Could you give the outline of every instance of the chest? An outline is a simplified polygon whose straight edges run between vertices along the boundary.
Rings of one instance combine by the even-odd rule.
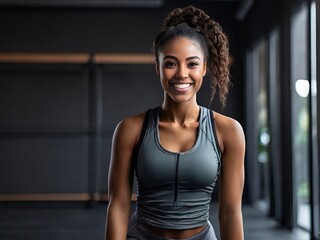
[[[159,141],[162,147],[167,150],[171,152],[185,152],[191,149],[194,145],[197,139],[199,123],[194,123],[182,126],[178,126],[171,123],[159,123],[158,128],[159,128],[158,133]]]
[[[217,176],[219,164],[219,157],[210,141],[208,141],[204,135],[200,135],[199,137],[186,152],[172,152],[160,145],[157,133],[152,133],[145,137],[144,143],[142,144],[137,162],[137,175],[139,183],[146,187],[167,186],[175,184],[189,188],[201,188],[212,184]]]

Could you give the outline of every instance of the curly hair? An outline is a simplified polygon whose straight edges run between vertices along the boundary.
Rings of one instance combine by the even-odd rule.
[[[230,85],[229,56],[229,43],[226,34],[223,32],[222,27],[202,10],[193,6],[188,6],[184,8],[177,8],[168,14],[162,25],[160,34],[157,37],[154,42],[154,53],[157,60],[159,50],[165,43],[174,38],[180,36],[186,37],[193,40],[197,40],[207,59],[207,65],[208,69],[212,74],[210,81],[211,91],[211,96],[210,103],[211,103],[217,90],[219,90],[220,100],[223,107],[226,105],[226,98]]]

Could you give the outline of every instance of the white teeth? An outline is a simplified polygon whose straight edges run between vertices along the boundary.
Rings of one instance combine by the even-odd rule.
[[[191,84],[174,84],[175,88],[182,89],[188,88]]]

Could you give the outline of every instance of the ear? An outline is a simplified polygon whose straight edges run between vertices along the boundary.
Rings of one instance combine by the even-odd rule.
[[[155,59],[155,66],[156,74],[159,75],[160,74],[159,63],[158,59]]]
[[[206,74],[207,70],[207,61],[204,62],[203,73],[203,78]]]

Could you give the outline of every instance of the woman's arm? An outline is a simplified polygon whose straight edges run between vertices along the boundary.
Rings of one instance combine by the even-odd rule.
[[[124,120],[119,123],[115,130],[113,138],[109,173],[108,186],[109,202],[107,212],[105,240],[125,240],[127,232],[128,222],[130,211],[130,206],[134,169],[132,159],[133,151],[140,134],[143,118],[139,117],[131,117]]]
[[[222,155],[222,160],[219,190],[219,217],[221,240],[244,240],[243,227],[242,212],[241,208],[244,183],[244,165],[245,143],[245,139],[241,125],[236,121],[230,118],[220,116],[222,121],[216,121],[220,124],[217,127],[219,133],[218,135],[221,141]]]

